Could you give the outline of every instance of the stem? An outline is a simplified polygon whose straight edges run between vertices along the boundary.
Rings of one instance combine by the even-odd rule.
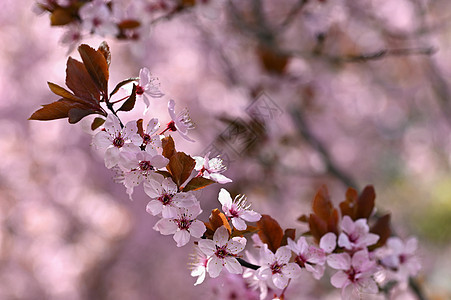
[[[130,97],[131,96],[126,96],[118,100],[111,102],[109,103],[114,104],[115,104],[126,99]]]
[[[249,268],[255,270],[259,269],[260,267],[260,266],[252,264],[240,258],[236,258],[239,263],[244,267]]]
[[[114,115],[118,118],[121,128],[124,128],[124,126],[121,120],[117,114],[113,107],[113,103],[109,101],[108,97],[105,94],[104,96],[104,100],[107,106],[107,107],[113,114]]]

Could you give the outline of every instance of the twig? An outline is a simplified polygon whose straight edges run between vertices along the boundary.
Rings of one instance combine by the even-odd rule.
[[[389,49],[385,49],[370,53],[354,55],[338,56],[325,56],[335,62],[344,62],[357,63],[371,60],[375,60],[384,58],[390,56],[396,56],[419,55],[432,55],[437,52],[437,49],[433,47],[429,47],[425,48],[411,48]]]
[[[244,267],[250,268],[251,269],[256,270],[260,268],[260,266],[252,264],[240,258],[237,258],[237,261]]]
[[[342,170],[334,163],[330,154],[327,150],[326,146],[320,141],[316,138],[310,130],[300,111],[296,109],[292,109],[291,114],[292,118],[296,125],[299,132],[303,137],[315,150],[321,154],[325,162],[327,169],[327,171],[338,179],[345,185],[349,187],[357,188],[358,186],[356,182],[347,174]]]

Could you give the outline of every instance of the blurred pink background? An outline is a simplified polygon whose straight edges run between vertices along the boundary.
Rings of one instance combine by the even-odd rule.
[[[295,227],[300,233],[307,229],[295,219],[309,211],[312,198],[320,184],[327,184],[334,202],[343,200],[347,184],[375,185],[379,210],[392,212],[393,225],[401,237],[417,236],[423,265],[419,280],[430,299],[451,299],[451,179],[450,26],[451,2],[444,0],[419,0],[311,1],[268,45],[290,56],[283,74],[269,72],[261,63],[265,46],[255,37],[256,31],[251,6],[245,2],[237,4],[238,14],[229,9],[227,2],[218,0],[156,24],[149,37],[139,42],[127,42],[106,38],[112,53],[110,87],[125,78],[137,76],[141,67],[148,67],[160,80],[165,97],[153,100],[145,120],[157,116],[162,124],[168,123],[167,100],[176,99],[177,109],[188,108],[196,126],[191,136],[198,142],[192,144],[176,137],[177,149],[199,156],[212,149],[223,155],[229,170],[224,174],[235,181],[225,186],[233,194],[246,194],[256,211],[274,216],[284,228]],[[104,167],[102,156],[91,145],[90,118],[72,126],[65,120],[42,122],[26,120],[39,106],[57,100],[47,87],[47,80],[64,86],[67,49],[58,42],[65,30],[50,27],[48,16],[33,14],[33,0],[3,0],[0,14],[0,154],[0,299],[232,299],[233,294],[243,297],[234,277],[209,280],[196,288],[188,268],[190,245],[178,249],[170,236],[163,236],[152,229],[157,219],[146,213],[147,197],[139,187],[132,203],[122,187],[113,181],[114,173]],[[339,296],[326,281],[317,283],[306,278],[302,287],[292,288],[291,299],[335,299]],[[354,62],[343,61],[351,55],[371,54],[383,49],[434,49],[435,53],[428,55],[386,55],[380,59]],[[274,26],[288,14],[296,1],[264,1],[263,10],[268,22]],[[217,194],[221,186],[214,185],[198,192],[204,211],[200,218],[206,220],[212,208],[218,207]],[[120,115],[126,120],[142,117],[143,106],[140,102],[133,113]],[[254,105],[260,105],[261,123],[251,125]],[[83,42],[97,48],[103,38],[86,38]],[[399,295],[399,299],[415,299],[407,294]],[[325,34],[324,42],[318,42],[318,33]],[[230,128],[241,129],[239,135]]]

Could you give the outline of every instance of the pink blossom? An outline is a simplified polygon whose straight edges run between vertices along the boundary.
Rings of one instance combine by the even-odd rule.
[[[160,84],[157,77],[152,77],[150,71],[146,68],[142,68],[139,73],[139,79],[138,84],[136,87],[136,95],[142,98],[146,106],[145,113],[146,113],[150,105],[149,96],[153,98],[160,98],[165,95],[160,91]]]
[[[301,268],[295,263],[290,263],[289,261],[292,255],[291,250],[286,246],[278,248],[275,254],[269,250],[266,244],[260,249],[260,256],[262,263],[261,267],[257,271],[257,275],[261,280],[265,280],[271,278],[272,281],[277,288],[282,289],[286,287],[288,283],[289,279],[296,278],[301,275]]]
[[[146,147],[146,151],[150,152],[148,153],[153,153],[156,147],[161,147],[162,143],[161,140],[160,135],[156,134],[160,126],[159,122],[157,118],[152,118],[148,123],[146,129],[143,133],[142,140],[143,138],[143,143]]]
[[[380,259],[382,266],[388,269],[388,270],[393,278],[405,284],[410,276],[415,276],[421,268],[421,265],[415,253],[417,248],[417,239],[413,237],[404,242],[398,237],[390,237],[384,247],[378,251],[377,255]]]
[[[150,151],[141,151],[137,153],[125,154],[126,160],[123,165],[128,170],[123,173],[124,179],[124,184],[127,189],[127,193],[131,196],[134,188],[140,184],[145,180],[147,180],[156,175],[155,171],[159,169],[164,168],[168,164],[169,160],[161,155],[157,154],[156,150]]]
[[[176,185],[171,178],[164,178],[161,174],[156,174],[152,178],[144,182],[144,191],[152,200],[148,203],[146,208],[147,212],[155,216],[161,213],[163,218],[174,218],[177,214],[177,208],[186,208],[196,204],[197,201],[194,195],[190,192],[186,193],[182,192],[179,193]]]
[[[195,219],[202,211],[199,205],[194,205],[187,208],[183,207],[176,207],[176,216],[173,218],[165,218],[161,219],[155,224],[154,229],[160,232],[161,234],[166,235],[174,234],[173,239],[177,242],[177,247],[181,247],[185,245],[189,242],[191,236],[198,238],[202,237],[202,236],[206,230],[205,224],[201,221]]]
[[[232,182],[233,181],[220,173],[224,172],[226,169],[221,158],[216,157],[209,159],[208,157],[210,153],[208,153],[203,157],[195,156],[194,158],[196,161],[195,170],[200,172],[198,176],[202,176],[205,178],[213,180],[221,184]]]
[[[338,245],[348,250],[356,251],[371,245],[374,245],[379,239],[379,235],[375,234],[369,232],[369,229],[366,218],[359,219],[354,222],[349,216],[345,215],[342,220],[341,225],[342,233],[340,233],[338,240]]]
[[[117,25],[113,22],[112,14],[105,1],[101,0],[94,0],[93,2],[85,4],[80,8],[79,13],[80,17],[82,20],[82,25],[84,29],[91,33],[95,33],[101,36],[111,35],[116,36],[119,32]]]
[[[161,133],[163,133],[168,130],[171,131],[177,131],[186,141],[195,142],[187,136],[188,130],[192,129],[194,128],[194,124],[189,116],[188,111],[185,109],[177,114],[175,112],[175,101],[171,99],[168,104],[168,111],[172,121],[167,124],[167,128]]]
[[[245,221],[251,222],[255,222],[261,219],[261,215],[254,211],[249,209],[250,205],[246,203],[246,197],[243,195],[237,195],[233,201],[231,197],[230,193],[226,190],[222,188],[219,193],[218,200],[222,205],[222,209],[226,216],[232,219],[232,223],[235,228],[239,230],[246,230],[247,226]]]
[[[340,270],[331,277],[331,283],[334,287],[342,289],[342,299],[351,299],[351,297],[356,296],[361,297],[361,293],[367,293],[374,294],[378,292],[378,288],[376,283],[371,276],[377,271],[376,262],[369,259],[368,249],[357,251],[351,258],[350,254],[346,253],[332,254],[327,257],[327,262],[330,267],[334,269]]]
[[[207,269],[207,265],[209,258],[202,252],[198,246],[195,246],[195,253],[191,255],[191,259],[190,266],[192,271],[191,272],[191,276],[194,277],[198,277],[194,285],[196,286],[197,285],[201,284],[204,280],[206,275]]]
[[[225,226],[220,226],[215,232],[212,240],[205,239],[198,242],[200,250],[210,258],[207,265],[207,271],[212,278],[218,277],[224,266],[230,273],[241,274],[243,271],[242,267],[236,258],[238,253],[245,249],[246,242],[246,238],[236,237],[229,239],[229,233]]]
[[[131,121],[126,124],[124,128],[122,128],[117,117],[111,114],[109,114],[105,122],[104,129],[96,134],[93,138],[93,144],[100,149],[105,149],[105,158],[104,158],[106,167],[110,169],[116,165],[123,167],[127,159],[128,153],[137,153],[141,151],[139,147],[141,143],[142,139],[137,133],[137,126],[135,121]]]
[[[290,238],[288,240],[288,248],[296,254],[295,262],[299,265],[304,268],[308,271],[312,273],[315,279],[320,279],[324,272],[324,265],[326,261],[326,252],[322,249],[308,244],[305,237],[301,236],[296,243]]]

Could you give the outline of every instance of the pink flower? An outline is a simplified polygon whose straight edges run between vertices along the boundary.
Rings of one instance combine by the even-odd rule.
[[[183,110],[178,114],[175,113],[175,101],[171,99],[168,104],[168,111],[172,121],[167,124],[167,127],[161,134],[168,130],[171,131],[176,131],[185,139],[191,142],[195,141],[187,136],[188,130],[193,129],[194,125],[186,109]]]
[[[237,195],[233,201],[231,197],[230,193],[226,190],[222,188],[219,193],[218,200],[222,205],[222,209],[226,216],[232,219],[232,223],[235,228],[239,230],[246,230],[247,226],[245,221],[251,222],[255,222],[261,219],[261,215],[260,214],[249,209],[251,207],[246,202],[246,197],[243,195]]]
[[[378,292],[378,288],[376,283],[371,276],[377,271],[376,262],[371,260],[370,259],[367,249],[356,252],[352,257],[347,253],[332,254],[327,257],[327,262],[330,267],[334,269],[340,270],[331,277],[331,283],[334,287],[342,289],[342,299],[351,299],[352,296],[357,296],[361,297],[361,293],[367,293],[374,294]]]
[[[213,180],[221,184],[232,182],[232,180],[219,173],[225,172],[226,168],[222,162],[223,162],[221,158],[217,157],[209,159],[208,157],[210,153],[208,153],[203,157],[195,156],[194,158],[196,161],[195,170],[200,172],[198,176],[202,176],[205,178]]]
[[[96,134],[93,138],[93,144],[101,149],[105,149],[105,166],[110,169],[116,165],[123,167],[127,159],[128,153],[137,153],[141,151],[139,147],[141,143],[142,139],[137,133],[137,126],[135,121],[131,121],[126,124],[124,128],[121,128],[118,118],[110,113],[105,122],[104,129]]]
[[[197,202],[196,198],[191,192],[185,193],[179,193],[176,185],[171,178],[164,178],[161,174],[156,174],[152,178],[144,182],[144,191],[153,200],[148,203],[146,208],[147,212],[155,216],[161,213],[163,218],[174,218],[177,214],[177,208],[186,208],[196,204]]]
[[[395,279],[405,284],[410,276],[415,276],[421,268],[421,265],[415,253],[417,248],[417,239],[412,237],[405,242],[397,237],[390,237],[387,241],[385,247],[379,250],[377,255],[380,259],[381,265],[388,269],[391,273],[389,274]]]
[[[291,239],[288,239],[288,248],[296,254],[295,262],[299,265],[304,268],[308,271],[312,273],[315,279],[320,279],[324,272],[324,265],[326,261],[326,252],[322,249],[308,244],[305,237],[301,236],[296,243]]]
[[[146,113],[149,107],[150,103],[148,96],[155,98],[160,98],[165,95],[160,91],[160,84],[157,77],[152,77],[150,71],[146,68],[142,68],[139,73],[139,79],[138,84],[136,87],[136,95],[142,98],[146,106],[145,113]]]
[[[166,235],[174,234],[173,239],[177,242],[177,247],[181,247],[185,245],[189,242],[191,236],[198,238],[202,237],[202,236],[206,230],[205,224],[201,221],[195,219],[202,211],[199,205],[194,205],[188,208],[180,207],[176,207],[176,217],[169,219],[165,218],[161,219],[155,224],[154,229],[160,232],[161,234]]]
[[[260,258],[262,263],[261,267],[257,271],[257,277],[263,280],[270,278],[274,284],[277,288],[282,289],[286,287],[288,283],[289,279],[296,278],[301,275],[301,268],[295,263],[290,263],[289,261],[292,255],[291,250],[286,246],[278,248],[275,254],[269,250],[266,244],[260,249]]]
[[[160,125],[157,118],[152,118],[148,123],[146,129],[143,133],[142,140],[143,138],[143,140],[142,144],[146,146],[146,150],[150,153],[154,152],[156,147],[161,147],[162,143],[161,140],[160,135],[156,134],[160,126]]]
[[[200,250],[210,258],[207,264],[207,271],[212,278],[218,277],[224,266],[230,273],[241,274],[243,271],[242,267],[236,259],[238,253],[245,249],[246,242],[246,238],[236,237],[229,239],[229,233],[225,226],[220,226],[215,232],[212,240],[200,240],[198,243]]]
[[[191,259],[190,266],[192,271],[191,272],[191,276],[194,277],[198,277],[194,285],[196,286],[197,285],[201,284],[204,280],[206,275],[207,269],[207,265],[209,258],[202,252],[198,246],[196,246],[195,249],[195,253],[191,255]]]
[[[374,245],[379,240],[379,236],[377,234],[369,233],[369,229],[366,218],[359,219],[354,222],[349,216],[345,215],[342,220],[341,225],[342,233],[340,233],[338,240],[338,245],[348,250],[356,251],[368,247],[366,246]]]
[[[169,160],[161,155],[158,155],[155,149],[149,148],[154,150],[152,151],[141,151],[137,153],[126,154],[127,159],[122,165],[128,169],[123,173],[124,179],[124,184],[127,189],[127,193],[131,196],[134,188],[140,184],[145,180],[148,180],[156,175],[155,171],[159,169],[164,168],[168,164]]]
[[[116,36],[119,32],[118,26],[114,23],[112,14],[105,1],[101,0],[94,0],[93,2],[87,3],[80,8],[79,13],[82,23],[83,28],[89,32],[98,34],[101,36],[111,35]]]
[[[72,23],[67,26],[67,30],[66,31],[61,37],[60,41],[63,45],[67,45],[68,47],[67,54],[70,54],[78,45],[82,40],[83,36],[81,28],[79,24],[80,23]]]

